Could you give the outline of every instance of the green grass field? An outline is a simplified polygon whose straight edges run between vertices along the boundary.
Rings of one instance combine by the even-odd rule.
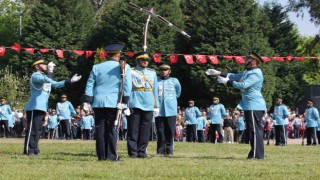
[[[39,144],[41,151],[41,156],[28,156],[22,155],[23,145],[23,139],[0,139],[0,179],[106,179],[320,179],[320,146],[304,146],[291,144],[285,147],[277,147],[273,145],[265,146],[265,160],[246,160],[247,154],[249,150],[249,145],[245,144],[204,144],[179,142],[175,143],[175,152],[174,156],[166,157],[157,157],[155,154],[156,142],[150,142],[148,147],[149,155],[146,159],[129,159],[126,152],[126,144],[123,140],[119,145],[119,153],[123,161],[119,162],[97,161],[95,154],[95,141],[87,141],[75,140],[71,141],[59,140],[45,140],[41,139]]]

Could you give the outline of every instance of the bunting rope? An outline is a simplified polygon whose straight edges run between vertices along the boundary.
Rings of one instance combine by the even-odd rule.
[[[226,59],[228,61],[235,60],[239,64],[245,64],[244,56],[238,55],[221,55],[211,54],[213,55],[206,54],[208,55],[200,54],[202,55],[194,54],[171,54],[153,53],[152,56],[155,63],[161,63],[161,56],[169,56],[170,63],[173,64],[177,63],[179,56],[183,56],[187,64],[193,64],[194,62],[193,57],[195,57],[197,62],[201,64],[207,63],[207,56],[209,59],[210,63],[215,65],[219,63],[218,57]],[[94,53],[98,53],[102,59],[106,59],[107,52],[103,51],[83,50],[72,50],[41,48],[23,48],[19,44],[15,44],[9,47],[0,46],[0,56],[4,56],[7,49],[11,49],[17,51],[15,52],[20,52],[22,48],[25,52],[32,54],[38,49],[41,53],[49,53],[49,51],[55,52],[58,58],[64,58],[64,52],[72,52],[80,56],[85,55],[87,59],[91,57]],[[266,56],[261,56],[264,62],[268,62],[272,60],[283,62],[288,62],[294,60],[302,61],[308,59],[315,59],[319,60],[320,58],[313,56],[306,57],[302,57],[287,55],[289,56],[274,56],[270,57]],[[135,52],[126,52],[121,52],[126,55],[130,58],[134,56]]]

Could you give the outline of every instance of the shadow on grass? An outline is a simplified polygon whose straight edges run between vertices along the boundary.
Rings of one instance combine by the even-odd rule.
[[[149,155],[150,158],[160,158],[177,159],[204,159],[208,160],[206,159],[225,160],[244,160],[245,158],[230,157],[229,155],[229,157],[213,156],[181,156],[177,155],[163,156],[153,155]]]

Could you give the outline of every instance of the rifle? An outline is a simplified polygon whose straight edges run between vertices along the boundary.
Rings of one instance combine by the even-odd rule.
[[[125,70],[126,62],[123,60],[119,60],[121,76],[121,81],[119,95],[118,99],[118,103],[122,104],[124,88],[125,76],[126,71]],[[117,113],[116,118],[114,125],[116,126],[116,130],[118,131],[120,126],[120,123],[119,123],[121,119],[122,115],[122,109],[117,109]]]

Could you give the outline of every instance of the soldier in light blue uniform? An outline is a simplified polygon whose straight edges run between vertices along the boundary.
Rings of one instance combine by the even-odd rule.
[[[204,141],[204,130],[206,126],[206,112],[202,112],[202,116],[198,117],[197,120],[198,121],[197,124],[197,134],[198,142],[203,143]]]
[[[210,141],[211,143],[215,143],[216,141],[216,131],[218,132],[219,138],[217,142],[219,143],[223,143],[223,137],[221,123],[222,125],[222,119],[226,117],[227,113],[226,114],[226,110],[223,104],[219,103],[219,99],[218,97],[214,97],[213,99],[213,103],[209,108],[208,116],[210,120]]]
[[[38,145],[39,140],[41,133],[41,126],[47,111],[48,111],[48,101],[51,90],[51,86],[55,88],[61,88],[66,86],[67,87],[81,79],[81,77],[76,74],[69,80],[59,81],[60,82],[55,81],[50,78],[53,74],[53,70],[55,65],[52,62],[48,64],[48,67],[47,66],[44,61],[41,57],[37,57],[32,63],[31,66],[34,71],[30,79],[30,86],[31,96],[28,102],[25,106],[24,110],[26,111],[27,117],[27,126],[25,138],[24,150],[24,154],[29,155],[39,155],[40,151]],[[48,76],[45,74],[48,68]]]
[[[235,74],[231,73],[226,73],[218,71],[214,69],[210,69],[206,71],[207,75],[218,75],[218,82],[231,87],[241,90],[242,99],[240,105],[244,111],[245,118],[246,122],[246,127],[248,131],[248,135],[250,140],[251,149],[248,155],[247,159],[264,159],[264,154],[263,131],[262,118],[266,109],[266,104],[261,92],[262,87],[264,78],[261,69],[258,68],[258,63],[263,61],[261,57],[254,52],[245,58],[246,60],[245,65],[246,69],[244,72]]]
[[[194,101],[192,100],[190,100],[188,101],[189,107],[186,108],[185,113],[186,128],[186,141],[189,142],[196,142],[197,140],[197,132],[196,128],[197,122],[197,118],[201,116],[201,114],[198,108],[199,107],[194,106]]]
[[[58,118],[62,128],[62,134],[65,135],[66,140],[70,140],[71,138],[70,123],[72,116],[76,116],[76,112],[72,104],[67,100],[67,96],[64,94],[62,95],[61,96],[61,102],[58,102],[56,106],[56,110]]]
[[[245,111],[241,110],[240,113],[237,123],[237,127],[239,138],[238,136],[239,143],[243,143],[243,137],[244,139],[243,133],[245,129],[245,125],[244,112]]]
[[[49,134],[49,138],[52,139],[55,137],[56,137],[58,126],[58,117],[56,113],[56,111],[57,110],[53,109],[51,110],[51,114],[49,114],[48,121]]]
[[[276,119],[276,125],[274,126],[275,130],[275,134],[276,138],[275,145],[278,146],[283,146],[287,145],[286,136],[286,117],[287,119],[289,115],[288,108],[283,104],[282,103],[282,98],[276,98],[275,102],[276,104],[273,111],[273,117],[275,121]]]
[[[317,122],[319,118],[319,113],[317,109],[317,108],[314,107],[314,101],[310,99],[310,100],[307,101],[307,107],[308,107],[305,111],[305,116],[304,120],[307,124],[306,130],[305,131],[307,139],[307,146],[313,145],[317,145],[318,143],[316,132],[317,126],[318,128],[318,124]],[[312,139],[313,141],[313,142],[311,141]]]
[[[91,102],[95,115],[96,149],[98,160],[120,161],[117,151],[117,146],[119,133],[118,132],[118,122],[116,121],[118,109],[121,110],[122,107],[126,107],[129,102],[129,99],[132,87],[132,78],[129,64],[124,66],[125,71],[123,88],[124,87],[122,104],[118,104],[119,95],[122,78],[121,64],[119,63],[121,56],[121,51],[124,46],[121,44],[112,44],[105,47],[108,60],[102,63],[94,65],[88,79],[85,92],[85,97],[84,110],[90,110]]]
[[[158,79],[158,86],[159,90],[158,94],[159,100],[159,111],[160,109],[159,115],[155,120],[156,124],[157,140],[157,154],[166,154],[168,155],[173,154],[173,145],[174,141],[176,124],[177,114],[177,99],[181,93],[181,86],[179,80],[176,78],[170,77],[171,71],[171,66],[167,63],[163,63],[159,66],[160,76]]]
[[[11,136],[11,133],[9,127],[9,123],[12,112],[10,107],[7,103],[6,105],[6,100],[5,98],[1,98],[0,103],[0,128],[3,124],[4,128],[5,131],[4,136],[7,137]]]
[[[129,157],[134,158],[143,158],[147,157],[147,148],[149,140],[152,122],[154,117],[158,116],[159,112],[158,88],[157,77],[156,72],[152,69],[148,68],[150,57],[147,52],[141,52],[136,54],[134,58],[137,64],[137,66],[131,69],[132,77],[132,90],[130,98],[130,108],[132,108],[133,112],[127,119],[128,123],[127,143],[128,149],[128,153]]]
[[[86,111],[86,115],[85,115],[81,117],[81,121],[82,127],[81,127],[83,130],[83,139],[85,140],[89,140],[90,138],[90,131],[91,131],[94,124],[94,119],[92,115],[91,116],[90,112]]]

